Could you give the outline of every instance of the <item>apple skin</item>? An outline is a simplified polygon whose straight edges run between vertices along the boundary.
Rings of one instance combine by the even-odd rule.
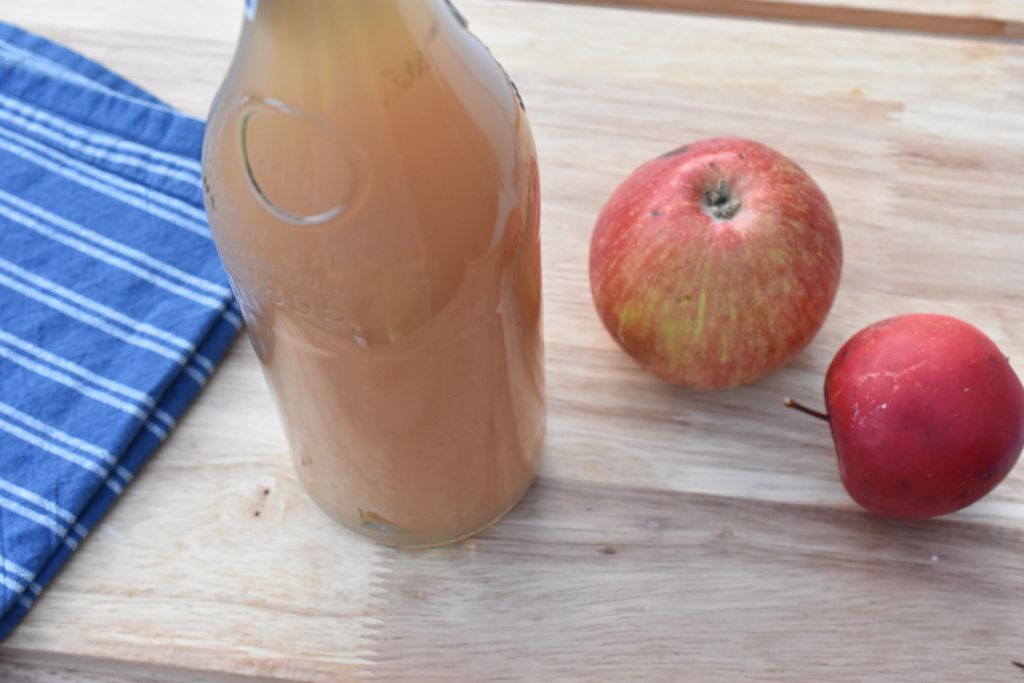
[[[810,342],[826,318],[838,288],[842,262],[842,244],[833,211],[821,189],[796,163],[758,142],[721,137],[688,145],[643,164],[618,187],[598,217],[592,239],[589,265],[592,294],[602,322],[618,344],[644,368],[669,383],[697,389],[723,389],[748,383],[782,366]]]
[[[922,518],[950,513],[973,503],[991,491],[1011,471],[1024,445],[1024,388],[1003,353],[978,329],[957,319],[941,315],[915,314],[882,320],[855,334],[839,351],[828,369],[825,384],[825,400],[844,487],[859,505],[881,515],[902,518]]]

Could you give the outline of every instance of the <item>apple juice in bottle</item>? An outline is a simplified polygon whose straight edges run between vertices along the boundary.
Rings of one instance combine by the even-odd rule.
[[[389,545],[433,545],[466,537],[495,521],[522,496],[536,472],[544,425],[538,178],[534,144],[521,102],[507,76],[446,0],[250,0],[236,56],[212,108],[204,148],[206,204],[214,237],[283,423],[299,478],[315,501],[341,524]]]

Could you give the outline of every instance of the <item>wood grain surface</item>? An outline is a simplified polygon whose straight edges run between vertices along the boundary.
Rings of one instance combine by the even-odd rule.
[[[1024,370],[1024,47],[1015,43],[510,0],[460,0],[472,27],[508,68],[524,95],[541,154],[549,425],[542,474],[519,508],[485,535],[452,547],[416,552],[377,547],[334,526],[304,495],[295,479],[278,422],[249,344],[241,340],[174,434],[0,652],[0,679],[15,681],[348,680],[364,677],[400,680],[1020,681],[1024,676],[1010,661],[1024,659],[1024,467],[973,508],[939,520],[916,523],[887,522],[858,511],[841,489],[828,430],[781,405],[783,394],[820,403],[824,370],[838,346],[859,328],[882,317],[913,311],[947,312],[977,324]],[[641,161],[689,141],[714,135],[741,135],[765,141],[805,165],[831,198],[844,233],[845,269],[836,307],[816,341],[788,367],[748,387],[724,393],[694,393],[666,386],[638,370],[605,333],[592,308],[585,268],[593,218],[615,185]],[[241,13],[238,0],[78,0],[0,0],[0,17],[70,44],[195,115],[203,115],[229,60]]]
[[[992,38],[1024,39],[1024,3],[1019,0],[945,0],[926,2],[919,0],[848,0],[841,2],[834,0],[557,0],[587,5],[604,5],[693,12],[764,19],[832,24],[857,27]]]

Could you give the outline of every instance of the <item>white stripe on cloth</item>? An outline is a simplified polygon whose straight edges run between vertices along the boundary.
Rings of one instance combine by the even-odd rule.
[[[18,582],[0,574],[0,584],[12,592],[18,595],[18,600],[22,607],[27,610],[32,608],[33,600],[28,596],[23,595],[26,585],[26,583]],[[29,587],[36,597],[42,589],[34,581],[27,587]]]
[[[69,435],[20,411],[0,401],[0,413],[17,420],[25,425],[35,429],[51,439],[59,441],[101,458],[113,465],[117,460],[107,451]],[[65,459],[71,459],[67,456],[79,457],[72,453],[52,444],[47,446],[45,441],[37,436],[35,441],[25,436],[33,437],[32,433],[22,430],[23,434],[18,434],[0,424],[0,428],[10,432],[34,445],[59,455]],[[112,478],[112,474],[107,469],[108,476],[104,484],[119,496],[123,491],[123,486]],[[131,473],[121,465],[117,465],[114,472],[127,483],[132,479]],[[152,428],[162,442],[168,434],[147,422],[146,427]],[[76,518],[68,511],[63,509],[59,516],[73,523]],[[76,523],[73,529],[83,537],[88,533],[87,528]],[[50,503],[44,499],[37,501],[21,496],[43,507]],[[5,489],[8,483],[0,477],[0,489]],[[76,464],[83,465],[75,460],[70,460]],[[63,452],[55,452],[55,448]]]
[[[57,79],[67,81],[110,96],[132,102],[136,105],[163,111],[169,111],[168,107],[162,103],[150,101],[118,91],[82,75],[60,63],[45,57],[38,53],[22,49],[6,41],[0,41],[0,60],[19,64],[35,71],[41,72]]]
[[[145,410],[103,391],[88,386],[61,372],[49,368],[5,347],[0,346],[0,356],[40,376],[51,380],[75,391],[85,396],[133,416],[141,421],[147,420],[149,415]]]
[[[223,298],[228,297],[231,293],[228,288],[180,269],[137,249],[130,247],[51,212],[12,194],[0,190],[0,196],[14,207],[48,223],[53,227],[73,234],[121,256],[136,261],[145,266],[166,276]]]
[[[167,430],[153,422],[156,417],[172,429],[178,421],[163,409],[154,408],[152,415],[118,397],[82,383],[69,376],[42,365],[28,357],[0,345],[0,356],[23,368],[67,387],[145,422],[145,428],[163,442],[167,437]],[[67,435],[53,429],[57,434],[46,432],[49,436],[114,463],[113,456],[93,445]],[[60,367],[71,368],[96,380],[103,380],[103,385],[123,389],[130,388],[94,374],[66,360],[35,347]],[[0,401],[0,412],[41,431],[45,431],[48,426]],[[16,340],[28,347],[32,345],[0,330],[0,342]],[[190,377],[203,384],[207,380],[197,371],[188,367]],[[154,401],[150,396],[142,394],[147,404],[152,406]],[[199,375],[202,379],[196,379],[194,373]]]
[[[192,360],[199,366],[205,370],[210,374],[214,369],[214,364],[207,358],[203,355],[197,352],[198,353],[193,354]]]
[[[168,435],[167,431],[151,422],[146,422],[145,427],[146,429],[156,436],[158,440],[162,442],[166,439]]]
[[[175,352],[148,339],[140,338],[110,324],[97,317],[89,315],[62,301],[18,282],[0,273],[0,284],[27,297],[46,305],[107,334],[130,344],[150,351],[173,361],[183,366],[188,361],[184,354]]]
[[[28,136],[0,125],[0,135],[24,153],[38,155],[68,170],[73,169],[84,176],[111,186],[117,186],[134,197],[146,200],[155,207],[159,205],[182,218],[190,217],[198,221],[200,226],[209,233],[206,223],[206,211],[184,201],[163,193],[159,190],[142,184],[76,159]]]
[[[52,161],[85,174],[96,180],[105,182],[112,186],[116,186],[133,195],[144,198],[155,204],[158,204],[182,217],[191,217],[199,222],[205,228],[206,215],[204,210],[175,197],[79,160],[52,147],[11,129],[0,126],[0,135],[26,152],[32,151],[45,157]]]
[[[0,401],[0,412],[35,429],[51,439],[65,443],[87,453],[95,455],[112,464],[117,460],[107,451],[96,446],[71,436],[52,426],[42,422]],[[76,523],[72,513],[51,503],[45,499],[40,498],[31,492],[25,491],[25,495],[19,494],[21,498],[31,501],[70,522],[74,523],[74,531],[84,538],[88,531],[83,525]],[[123,486],[112,478],[113,474],[108,471],[109,475],[104,484],[119,496],[123,491]],[[116,465],[115,473],[127,483],[132,479],[131,473],[121,465]],[[13,493],[18,493],[14,489],[24,490],[0,478],[0,489],[6,489]],[[157,428],[161,441],[166,437],[167,433]],[[53,451],[40,443],[45,443],[41,438],[39,443],[32,444]]]
[[[20,128],[65,148],[91,156],[103,162],[142,169],[150,173],[163,176],[194,187],[201,187],[200,177],[193,173],[166,167],[155,163],[151,160],[141,159],[130,155],[99,148],[61,134],[26,118],[0,109],[0,121],[5,121],[13,127]]]
[[[138,407],[123,401],[107,393],[85,385],[64,374],[46,367],[0,345],[0,356],[9,360],[41,376],[61,384],[81,394],[122,411],[145,423],[144,427],[158,438],[162,442],[167,438],[168,432],[163,428],[155,424],[151,415]],[[45,431],[39,426],[46,427],[45,423],[31,424],[27,421],[35,419],[0,402],[0,412],[42,431]],[[165,423],[169,420],[168,427],[174,427],[174,419],[161,410]],[[110,454],[105,451],[105,458],[112,464],[116,462]],[[13,411],[19,415],[7,413],[7,409]]]
[[[242,328],[242,321],[238,314],[230,309],[226,309],[223,314],[224,319],[237,331]]]
[[[5,61],[24,64],[35,70],[62,80],[69,81],[92,89],[113,95],[114,91],[59,64],[34,53],[24,50],[4,41],[0,41],[0,55],[3,55]]]
[[[31,491],[0,477],[0,489],[15,496],[44,510],[54,517],[58,517],[72,525],[76,522],[77,517],[69,511],[53,502]]]
[[[135,185],[116,178],[99,180],[79,172],[73,168],[73,164],[52,161],[17,144],[12,144],[9,139],[16,136],[0,129],[0,137],[8,139],[0,141],[0,148],[10,153],[49,171],[136,208],[207,239],[211,239],[209,228],[202,222],[193,220],[156,205],[152,200],[152,196],[165,196],[147,190],[148,196],[141,197],[123,190],[124,186]],[[94,176],[100,174],[84,164]],[[121,186],[120,190],[114,186]]]
[[[192,157],[178,155],[149,147],[105,133],[96,131],[32,106],[27,103],[0,94],[0,105],[12,111],[49,126],[53,129],[83,140],[95,146],[105,146],[125,152],[133,153],[141,157],[160,160],[193,172],[199,178],[202,174],[201,164]]]
[[[177,284],[123,259],[109,254],[98,248],[54,230],[27,216],[0,205],[0,214],[21,225],[41,235],[109,265],[129,273],[169,292],[210,308],[218,309],[223,306],[223,302],[212,297],[196,293],[192,290]]]
[[[10,591],[17,594],[23,593],[26,587],[24,583],[13,580],[4,575],[0,575],[0,585],[2,585]]]
[[[186,374],[196,382],[200,387],[205,386],[208,380],[207,376],[202,373],[197,369],[190,366],[187,366],[182,369]]]
[[[50,442],[18,426],[0,418],[0,429],[16,437],[29,444],[46,451],[78,466],[102,478],[106,478],[109,472],[107,468],[99,465],[93,461]]]
[[[155,408],[153,411],[153,416],[165,423],[169,428],[173,428],[177,422],[175,418],[165,411],[159,408]]]
[[[2,586],[12,593],[17,594],[17,603],[28,609],[32,609],[32,600],[29,596],[25,595],[25,584],[14,581],[9,579],[0,573],[0,586]],[[38,596],[42,588],[38,590],[31,591]],[[39,586],[39,584],[33,584],[33,586]]]
[[[37,595],[41,592],[42,588],[35,580],[35,574],[16,563],[0,555],[0,566],[10,574],[26,581],[30,590]]]
[[[139,402],[150,408],[154,407],[156,403],[154,399],[144,392],[91,371],[62,357],[56,355],[17,336],[0,329],[0,343],[4,343],[70,373],[108,390]]]
[[[49,438],[94,456],[110,464],[116,464],[116,458],[108,451],[95,445],[72,436],[5,403],[0,400],[0,413],[23,424],[41,433]]]
[[[67,528],[46,515],[30,509],[11,499],[0,495],[0,506],[25,518],[49,529],[55,533],[58,537],[65,537],[67,532]]]
[[[96,313],[137,333],[145,334],[168,343],[190,353],[195,350],[194,345],[179,336],[136,319],[38,275],[0,257],[0,269],[20,278],[40,289],[45,290],[75,304],[80,308]]]
[[[19,581],[0,574],[0,584],[12,592],[19,595],[19,601],[25,609],[30,609],[32,605],[32,597],[22,595],[27,587],[34,596],[38,596],[42,590],[42,586],[34,580],[34,575],[21,567],[3,557],[0,557],[0,565],[12,575],[25,580]],[[12,567],[17,568],[17,572],[13,570]]]
[[[46,58],[39,54],[21,49],[5,41],[0,41],[0,61],[7,61],[19,63],[33,70],[46,73],[58,79],[72,82],[114,98],[130,102],[135,106],[140,106],[163,112],[172,112],[176,117],[203,123],[202,119],[196,118],[171,109],[163,103],[134,96],[111,88],[85,77],[57,62]]]

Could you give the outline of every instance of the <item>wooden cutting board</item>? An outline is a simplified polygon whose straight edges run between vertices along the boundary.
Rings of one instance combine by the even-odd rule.
[[[418,552],[384,549],[337,528],[304,496],[293,474],[280,428],[248,341],[238,343],[192,411],[12,637],[0,649],[0,679],[13,681],[346,680],[364,676],[408,680],[523,679],[749,681],[1024,681],[1011,660],[1024,660],[1024,467],[1019,468],[989,498],[964,512],[926,523],[887,522],[860,512],[841,490],[828,430],[780,405],[783,394],[820,403],[823,373],[835,350],[851,333],[879,318],[911,311],[943,312],[966,318],[986,331],[1024,372],[1024,46],[1016,42],[510,0],[460,0],[472,26],[510,71],[524,94],[542,161],[545,300],[550,420],[542,475],[521,505],[491,532],[454,547]],[[714,135],[740,135],[765,141],[803,164],[827,191],[840,220],[846,253],[842,286],[832,314],[816,341],[787,368],[742,390],[696,394],[667,386],[640,372],[604,332],[592,308],[585,267],[594,216],[616,183],[645,159],[691,140]],[[230,57],[241,9],[238,0],[1,1],[0,16],[83,50],[191,113],[203,115]]]

